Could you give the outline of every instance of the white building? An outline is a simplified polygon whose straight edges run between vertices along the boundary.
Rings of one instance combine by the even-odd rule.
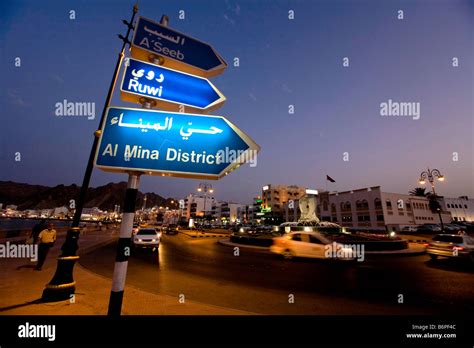
[[[216,203],[215,198],[211,195],[201,195],[189,194],[184,200],[184,204],[185,202],[183,213],[188,221],[191,218],[195,219],[196,218],[204,218],[204,216],[210,215],[212,211],[212,206]]]
[[[382,192],[379,185],[373,187],[334,193],[325,192],[320,190],[318,197],[317,215],[322,220],[335,222],[344,227],[356,229],[373,230],[399,230],[405,226],[409,226],[418,225],[426,223],[439,223],[439,215],[431,212],[428,199],[424,197],[413,196],[405,194]],[[294,201],[294,209],[285,204],[285,215],[286,221],[297,221],[299,217],[298,201]],[[443,210],[441,214],[444,223],[451,222],[451,213]]]
[[[451,213],[452,219],[455,221],[467,221],[474,222],[474,199],[470,199],[466,196],[462,196],[458,198],[443,198],[444,207],[443,208]]]
[[[212,209],[212,218],[219,224],[233,224],[237,222],[239,211],[245,206],[237,203],[220,201],[213,204]]]

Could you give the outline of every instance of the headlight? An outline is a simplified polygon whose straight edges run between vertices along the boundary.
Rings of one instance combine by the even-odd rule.
[[[240,233],[244,233],[244,228],[240,228],[239,231]]]
[[[139,242],[142,242],[142,239],[138,239]]]

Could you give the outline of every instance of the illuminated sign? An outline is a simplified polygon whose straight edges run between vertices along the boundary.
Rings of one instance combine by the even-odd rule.
[[[96,166],[106,171],[119,172],[139,171],[152,175],[175,176],[197,178],[218,179],[237,168],[242,164],[253,160],[260,148],[254,141],[229,121],[221,116],[175,113],[141,109],[136,109],[117,107],[109,107],[104,121],[95,161]]]
[[[139,60],[149,61],[150,54],[161,56],[164,60],[163,65],[168,67],[200,76],[209,77],[217,75],[223,72],[227,65],[220,55],[208,44],[171,29],[156,22],[140,17],[135,25],[134,34],[131,46],[131,55]]]
[[[132,59],[127,59],[125,73],[124,71],[121,87],[121,100],[142,104],[144,97],[152,100],[156,103],[155,107],[171,111],[182,111],[179,106],[184,105],[188,111],[197,112],[212,111],[222,106],[226,99],[218,89],[207,79],[174,70]]]

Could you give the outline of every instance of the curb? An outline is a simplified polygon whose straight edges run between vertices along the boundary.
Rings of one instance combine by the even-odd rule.
[[[403,256],[420,255],[425,253],[425,249],[420,247],[410,247],[407,249],[391,251],[366,251],[365,254],[372,255],[392,255]],[[256,246],[241,244],[231,242],[227,239],[225,240],[219,240],[218,243],[224,246],[239,247],[257,250],[263,250],[268,251],[269,247]]]
[[[183,232],[178,232],[192,238],[218,238],[225,237],[225,235],[219,234],[205,234],[207,233],[195,235]]]

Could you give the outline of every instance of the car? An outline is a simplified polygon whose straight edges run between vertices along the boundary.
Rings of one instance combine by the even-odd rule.
[[[270,252],[274,253],[281,256],[286,259],[291,259],[295,257],[316,258],[334,258],[342,260],[354,260],[356,256],[353,248],[331,241],[319,232],[310,231],[306,232],[303,231],[299,232],[291,232],[279,237],[273,238],[273,243],[270,248]]]
[[[441,232],[441,226],[437,224],[425,224],[418,226],[418,227],[416,232],[421,233],[437,233]]]
[[[417,232],[418,228],[417,226],[405,226],[399,231],[403,233],[404,232],[406,233]]]
[[[446,223],[448,224],[444,224],[444,228],[445,232],[452,233],[454,234],[460,231],[465,231],[467,227],[451,223]]]
[[[161,233],[154,228],[140,228],[137,233],[133,236],[132,241],[132,246],[136,248],[149,248],[154,249],[159,247],[161,237]]]
[[[175,224],[171,224],[165,227],[164,226],[164,230],[165,234],[171,235],[175,235],[179,233],[179,226]]]
[[[439,256],[451,258],[457,258],[468,259],[472,262],[474,262],[474,238],[467,235],[445,234],[439,234],[434,236],[431,242],[425,244],[427,254],[429,255],[432,260],[437,260]]]

